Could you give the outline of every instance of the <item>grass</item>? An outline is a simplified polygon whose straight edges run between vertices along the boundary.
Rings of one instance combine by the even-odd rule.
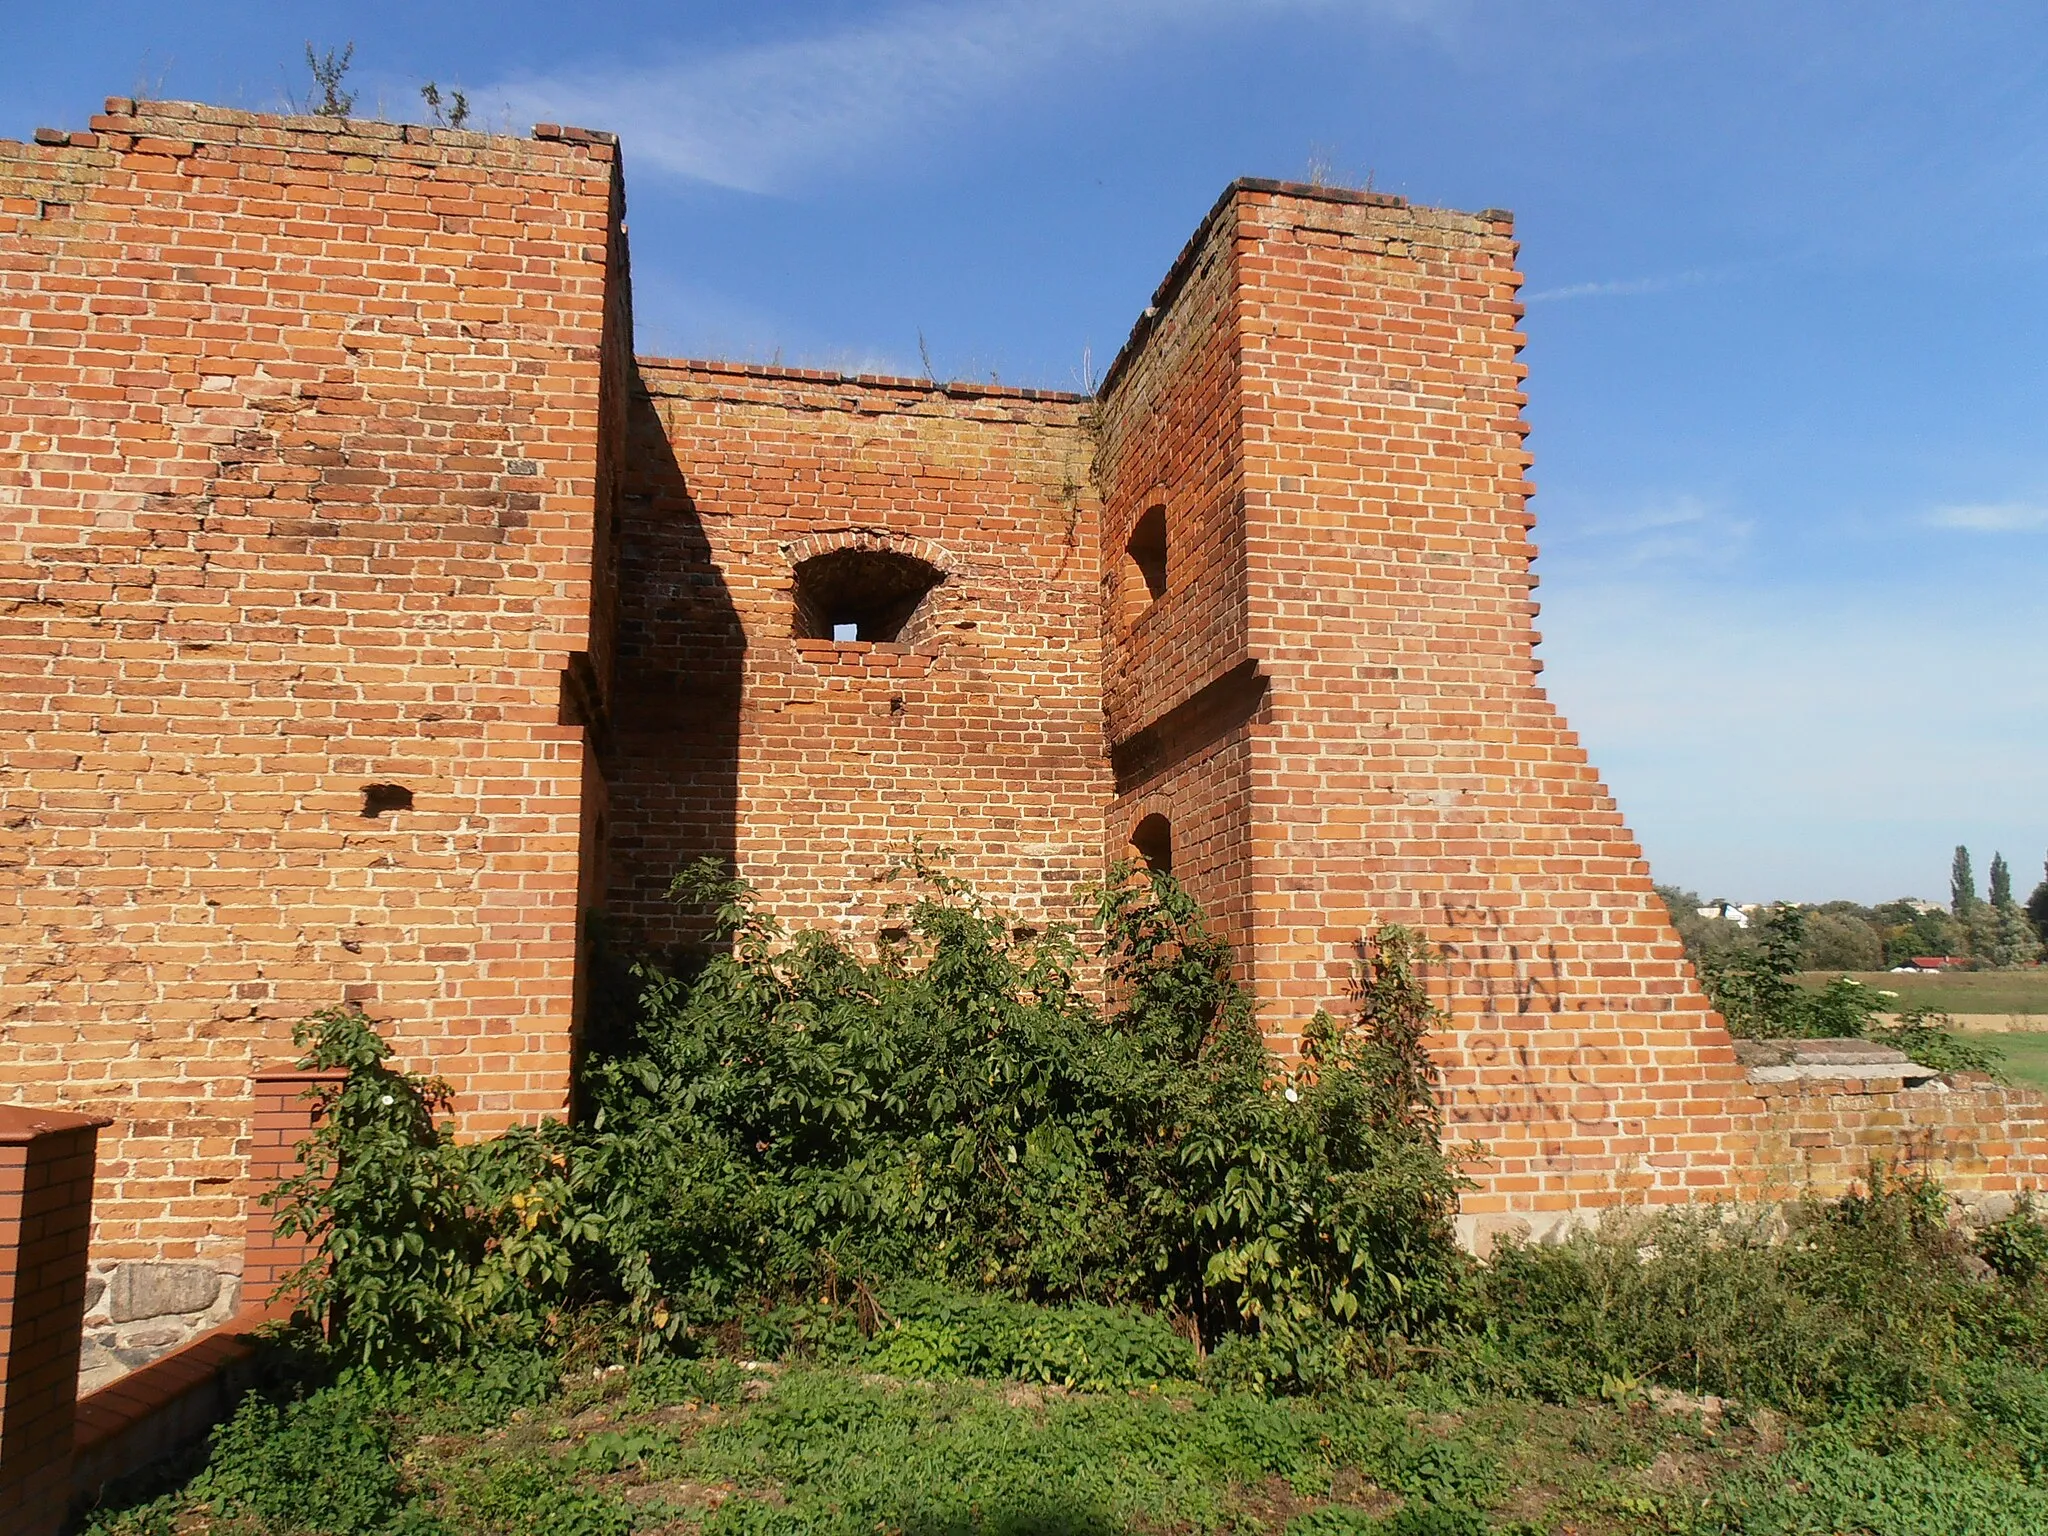
[[[1462,1536],[1565,1530],[1588,1536],[1688,1529],[1715,1485],[1743,1477],[1772,1488],[1772,1461],[1787,1445],[1783,1420],[1659,1411],[1644,1397],[1566,1407],[1511,1401],[1404,1400],[1396,1391],[1337,1399],[1276,1399],[1170,1383],[1101,1394],[1011,1382],[914,1380],[843,1368],[665,1361],[632,1370],[579,1370],[533,1402],[479,1409],[443,1386],[390,1397],[350,1383],[280,1409],[253,1402],[247,1441],[271,1460],[245,1486],[279,1490],[272,1500],[166,1501],[103,1516],[94,1531],[148,1536],[319,1531],[356,1536],[482,1536],[531,1530],[561,1536],[624,1536],[630,1532],[930,1533],[1275,1532],[1299,1536]]]
[[[1428,1379],[1320,1398],[1271,1398],[1166,1381],[1108,1393],[1010,1381],[913,1379],[843,1366],[667,1359],[635,1367],[520,1369],[525,1390],[488,1392],[444,1372],[398,1388],[357,1377],[300,1399],[252,1398],[219,1437],[211,1468],[180,1492],[96,1515],[89,1536],[639,1536],[768,1532],[829,1536],[1118,1536],[1169,1532],[1296,1536],[1796,1536],[1835,1531],[1897,1536],[2020,1536],[2048,1529],[2048,1489],[1973,1451],[1955,1450],[1938,1425],[1897,1420],[1805,1430],[1780,1415],[1616,1384],[1601,1398],[1562,1404],[1496,1396],[1463,1397]]]
[[[1980,1031],[1958,1029],[1956,1033],[1962,1038],[1999,1052],[2002,1057],[2000,1071],[2014,1083],[2048,1090],[2048,1027],[2040,1030]]]
[[[2048,967],[2024,970],[1938,973],[1933,975],[1903,975],[1886,972],[1853,973],[1856,979],[1871,986],[1898,992],[1901,1008],[1929,1008],[1957,1015],[2048,1015]],[[1800,983],[1816,990],[1825,986],[1841,973],[1813,972],[1802,975]]]

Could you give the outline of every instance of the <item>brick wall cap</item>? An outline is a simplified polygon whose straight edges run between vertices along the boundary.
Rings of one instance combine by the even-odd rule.
[[[113,1117],[18,1105],[0,1105],[0,1143],[15,1144],[32,1142],[42,1136],[111,1125]]]
[[[658,372],[783,381],[804,381],[892,392],[912,392],[926,396],[940,394],[959,399],[983,398],[1041,400],[1070,404],[1085,404],[1093,397],[1077,392],[952,380],[948,381],[900,376],[861,374],[721,360],[636,356],[635,363],[642,369]]]
[[[1486,233],[1498,234],[1502,218],[1512,219],[1504,210],[1490,209],[1478,215],[1413,203],[1401,196],[1332,186],[1242,176],[1232,181],[1210,208],[1182,248],[1105,373],[1095,398],[1106,400],[1130,364],[1143,349],[1161,315],[1171,306],[1217,224],[1247,193],[1329,203],[1411,211],[1418,214],[1448,214],[1488,226]]]
[[[482,148],[531,154],[534,141],[599,153],[579,158],[616,161],[617,136],[603,131],[539,124],[533,138],[357,117],[335,118],[322,115],[263,113],[199,102],[108,97],[105,103],[109,117],[120,118],[123,133],[202,145],[253,143],[252,135],[288,137],[282,145],[269,136],[261,140],[265,147],[416,160],[415,151],[422,147]],[[34,141],[47,147],[93,148],[100,142],[95,134],[45,127],[35,130]],[[559,166],[558,148],[543,152],[546,162]]]

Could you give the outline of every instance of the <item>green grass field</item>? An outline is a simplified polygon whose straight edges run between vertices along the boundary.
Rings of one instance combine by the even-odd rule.
[[[1965,1039],[2000,1052],[2003,1058],[2002,1072],[2015,1083],[2048,1090],[2048,1029],[2037,1031],[1980,1031],[1960,1030],[1956,1033]]]
[[[1902,975],[1885,972],[1855,973],[1857,980],[1871,986],[1899,992],[1901,1008],[1925,1007],[1959,1015],[2023,1014],[2048,1016],[2048,966],[2037,970],[1960,972],[1925,975]],[[1812,972],[1802,976],[1801,983],[1818,988],[1834,980],[1838,973]]]

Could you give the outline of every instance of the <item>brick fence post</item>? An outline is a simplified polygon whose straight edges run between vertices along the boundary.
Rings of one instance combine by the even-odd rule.
[[[55,1536],[69,1505],[79,1359],[98,1129],[109,1119],[19,1106],[0,1106],[0,1511],[13,1516],[5,1529],[23,1536]]]
[[[278,1068],[253,1074],[255,1101],[249,1174],[253,1187],[247,1215],[241,1305],[242,1312],[265,1311],[275,1302],[278,1284],[309,1257],[310,1243],[302,1233],[281,1238],[276,1231],[276,1211],[256,1198],[303,1169],[295,1149],[317,1125],[319,1101],[314,1091],[343,1083],[348,1074],[341,1070],[306,1071],[293,1068]]]

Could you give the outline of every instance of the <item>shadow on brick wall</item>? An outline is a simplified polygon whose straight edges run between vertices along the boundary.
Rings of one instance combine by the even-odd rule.
[[[629,408],[614,700],[615,760],[608,773],[614,814],[610,831],[608,914],[618,944],[680,965],[692,962],[705,936],[704,921],[668,900],[669,885],[678,871],[707,854],[730,864],[735,856],[738,757],[745,635],[680,464],[653,401],[636,383]]]

